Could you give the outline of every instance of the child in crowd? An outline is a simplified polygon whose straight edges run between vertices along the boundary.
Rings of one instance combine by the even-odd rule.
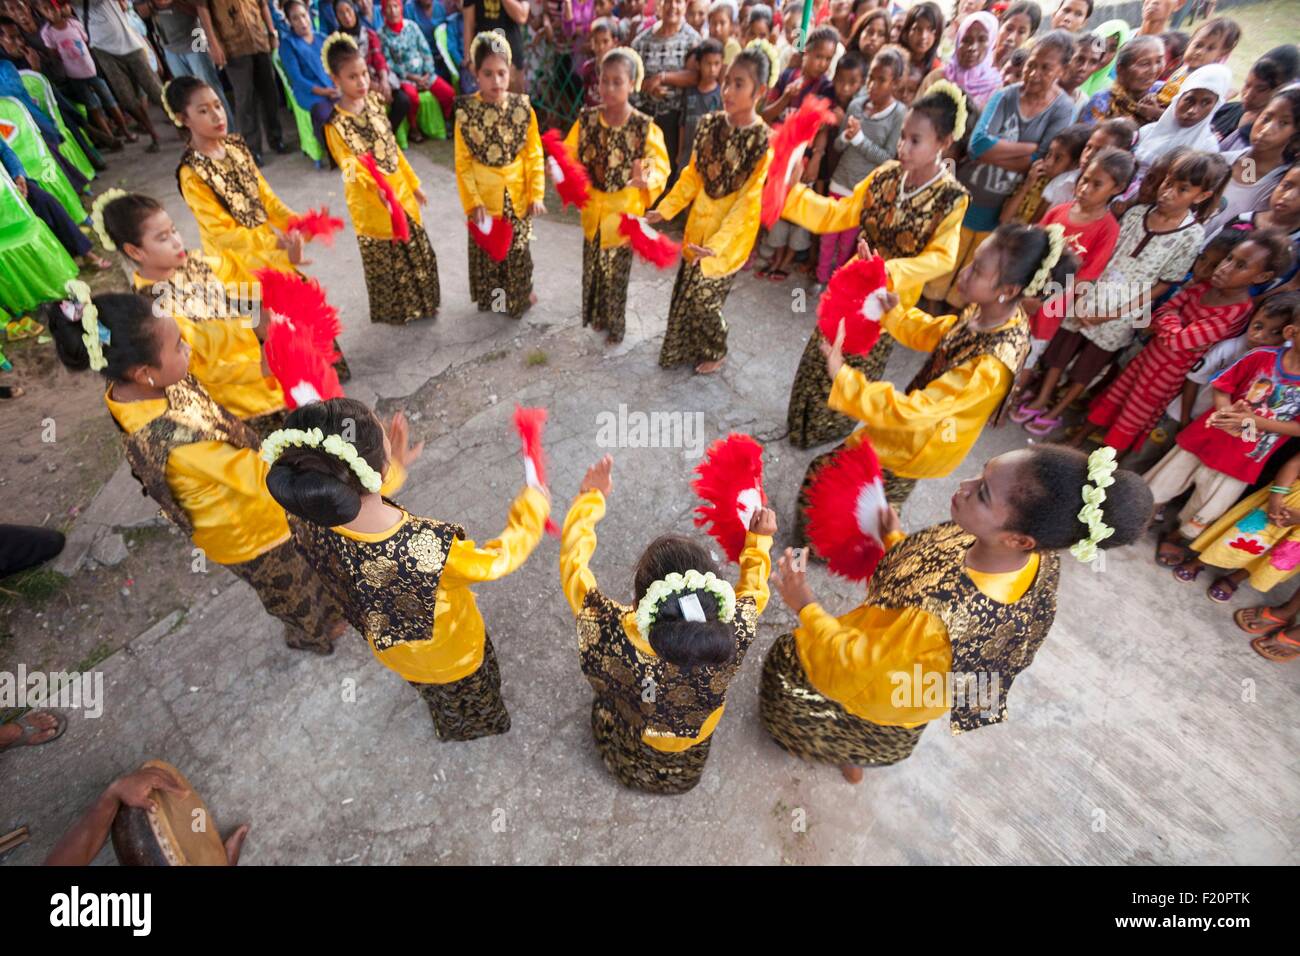
[[[723,67],[728,69],[742,48],[740,43],[736,37],[738,12],[735,0],[714,0],[708,10],[708,37],[723,45]]]
[[[1003,67],[1014,52],[1026,46],[1028,40],[1036,34],[1041,21],[1041,9],[1037,3],[1032,0],[1018,0],[1005,9],[1000,16],[1000,25],[994,48],[994,66]]]
[[[1064,411],[1134,338],[1134,325],[1173,284],[1180,281],[1192,266],[1205,233],[1197,218],[1216,203],[1227,175],[1227,165],[1218,155],[1188,151],[1173,163],[1159,187],[1156,203],[1135,205],[1121,218],[1119,237],[1107,267],[1095,285],[1061,320],[1061,326],[1044,352],[1042,360],[1047,369],[1032,408],[1040,411],[1034,429],[1040,434],[1048,434],[1062,423]],[[1059,380],[1068,367],[1071,382],[1060,399],[1051,405]]]
[[[535,483],[526,485],[513,500],[504,532],[481,547],[467,539],[461,526],[412,514],[384,496],[380,481],[389,477],[394,464],[413,459],[421,447],[407,452],[363,403],[345,397],[300,406],[286,419],[286,429],[269,435],[262,453],[271,466],[265,477],[266,487],[289,515],[294,542],[305,563],[313,567],[324,585],[310,597],[335,599],[379,661],[415,687],[427,704],[438,739],[464,741],[508,732],[511,719],[500,693],[500,674],[495,653],[470,586],[504,577],[522,565],[542,537],[550,505],[546,490]]]
[[[901,44],[908,54],[908,66],[904,82],[897,95],[906,104],[911,104],[917,93],[921,83],[930,72],[942,65],[937,55],[944,28],[944,16],[939,6],[931,0],[923,0],[907,10],[900,37]]]
[[[1178,435],[1176,446],[1144,476],[1159,506],[1191,489],[1193,493],[1178,515],[1178,524],[1162,536],[1157,553],[1158,564],[1173,568],[1189,560],[1188,546],[1237,501],[1243,491],[1258,479],[1270,457],[1290,438],[1300,434],[1300,352],[1294,345],[1300,333],[1300,295],[1287,294],[1270,297],[1264,308],[1284,310],[1288,315],[1282,347],[1256,349],[1243,357],[1212,381],[1215,404]]]
[[[1231,82],[1231,73],[1227,67],[1219,64],[1210,64],[1198,68],[1190,75],[1182,78],[1181,89],[1156,122],[1141,127],[1135,151],[1139,166],[1139,181],[1155,161],[1179,146],[1209,152],[1218,152],[1217,142],[1210,127],[1214,110],[1226,98]]]
[[[1137,125],[1129,118],[1117,118],[1103,121],[1093,126],[1081,154],[1078,166],[1063,173],[1052,179],[1044,189],[1043,197],[1049,204],[1049,208],[1072,201],[1076,183],[1082,171],[1097,152],[1108,147],[1130,153],[1137,136]]]
[[[590,108],[600,106],[599,82],[600,78],[600,64],[607,52],[619,45],[615,21],[608,19],[597,19],[592,23],[589,35],[589,42],[591,55],[582,66],[580,75],[583,83],[583,106]]]
[[[347,34],[334,34],[324,47],[324,59],[330,77],[340,94],[325,127],[326,144],[342,175],[345,197],[358,241],[368,297],[370,322],[402,324],[436,315],[441,300],[437,259],[422,222],[420,208],[428,203],[419,180],[396,140],[381,96],[370,92],[370,72],[360,49]],[[403,241],[396,236],[387,197],[395,196],[408,222],[408,237]],[[388,189],[382,187],[360,161],[369,155]]]
[[[1154,336],[1105,391],[1092,403],[1086,420],[1090,425],[1106,429],[1101,442],[1121,452],[1140,447],[1166,406],[1181,390],[1187,373],[1210,346],[1237,336],[1245,327],[1253,305],[1249,293],[1250,287],[1267,281],[1292,265],[1290,242],[1279,233],[1260,230],[1238,244],[1215,269],[1208,283],[1191,283],[1172,297],[1153,317]],[[1080,429],[1080,442],[1089,429]]]
[[[1249,147],[1224,156],[1232,165],[1230,178],[1223,195],[1225,201],[1220,211],[1206,223],[1207,231],[1212,233],[1243,212],[1258,208],[1265,204],[1273,188],[1300,154],[1300,88],[1290,87],[1279,92],[1272,98],[1251,127]]]
[[[1076,107],[1076,115],[1087,97],[1082,86],[1097,68],[1104,54],[1105,42],[1101,37],[1095,34],[1083,34],[1077,38],[1074,54],[1067,69],[1058,82],[1063,92],[1070,96]]]
[[[527,96],[509,92],[511,56],[510,47],[502,33],[486,30],[475,37],[467,58],[478,80],[478,92],[460,99],[456,113],[455,138],[455,170],[462,206],[469,219],[498,229],[502,220],[508,221],[512,230],[510,248],[504,261],[496,262],[470,235],[468,242],[470,294],[482,312],[504,306],[505,313],[517,320],[534,303],[531,217],[544,214],[545,168],[538,121]]]
[[[688,0],[685,17],[685,22],[702,37],[707,35],[706,25],[708,17],[709,5],[708,0]]]
[[[138,141],[138,136],[132,131],[107,82],[100,74],[89,48],[88,36],[82,23],[73,16],[70,5],[60,0],[38,0],[35,8],[45,22],[40,29],[41,42],[57,53],[66,74],[66,89],[71,98],[86,108],[88,119],[108,140],[108,149],[115,151],[121,148],[120,139],[132,144]]]
[[[705,116],[700,122],[690,160],[673,188],[645,218],[652,226],[671,219],[690,204],[683,245],[683,257],[673,289],[666,332],[658,362],[663,368],[690,362],[698,374],[716,374],[726,357],[727,324],[722,312],[736,273],[749,257],[759,228],[762,190],[772,159],[768,128],[756,111],[763,99],[775,68],[775,50],[764,43],[741,52],[728,71],[723,92],[724,111]]]
[[[727,690],[754,639],[757,621],[768,601],[769,552],[776,529],[775,513],[766,507],[755,510],[739,560],[741,577],[735,589],[721,577],[708,548],[682,535],[663,535],[652,541],[638,560],[634,575],[635,605],[626,605],[604,594],[588,565],[596,549],[596,527],[612,489],[612,458],[608,455],[589,468],[563,525],[560,563],[561,581],[566,599],[578,622],[580,667],[593,688],[591,730],[605,767],[625,786],[654,793],[681,794],[693,788],[701,779],[715,730],[723,714]],[[645,697],[646,687],[656,688],[652,700]]]
[[[894,158],[907,110],[895,97],[895,91],[905,75],[905,63],[902,53],[895,49],[881,50],[871,65],[865,91],[856,94],[848,105],[835,142],[838,160],[830,177],[827,193],[833,200],[851,196],[858,184],[880,165]],[[818,284],[824,288],[835,271],[852,257],[861,228],[856,223],[843,230],[823,234],[820,241],[817,271]],[[856,51],[850,51],[841,60],[836,72],[837,99],[840,92],[842,74],[860,73],[862,61]]]
[[[1300,271],[1300,164],[1293,164],[1274,188],[1267,209],[1243,213],[1226,224],[1218,235],[1233,232],[1248,234],[1257,229],[1277,230],[1286,236],[1290,242],[1297,261],[1286,271],[1278,275],[1273,281],[1251,288],[1251,296],[1259,296],[1294,282]]]
[[[1234,21],[1225,17],[1215,17],[1204,22],[1195,30],[1176,68],[1171,67],[1171,58],[1166,46],[1166,64],[1165,71],[1168,78],[1157,83],[1151,93],[1149,102],[1155,103],[1162,111],[1171,105],[1182,88],[1183,82],[1199,69],[1212,64],[1222,65],[1226,62],[1240,40],[1241,32],[1239,25]]]
[[[1029,58],[1030,51],[1023,47],[1015,50],[1007,57],[1001,69],[1001,86],[1005,88],[1021,83],[1025,66]]]
[[[692,50],[689,56],[694,62],[699,75],[696,86],[684,90],[679,139],[679,151],[674,164],[675,169],[684,167],[689,161],[699,122],[704,115],[722,109],[722,86],[720,80],[722,75],[724,59],[723,46],[718,40],[710,38],[703,41]]]
[[[1091,17],[1093,10],[1093,0],[1061,0],[1051,18],[1050,25],[1052,29],[1062,29],[1072,33],[1077,33],[1081,31]]]
[[[1261,57],[1250,67],[1237,100],[1221,105],[1214,115],[1212,129],[1220,141],[1220,149],[1231,151],[1247,147],[1250,142],[1250,128],[1257,116],[1268,104],[1274,94],[1293,81],[1300,73],[1300,50],[1294,45],[1286,45],[1272,49]]]
[[[742,38],[742,47],[747,48],[756,41],[770,42],[773,38],[773,15],[772,8],[765,4],[755,4],[749,7]]]
[[[1069,171],[1078,168],[1083,150],[1092,132],[1091,128],[1083,124],[1072,124],[1059,132],[1050,141],[1045,155],[1031,164],[1029,171],[1018,188],[1004,203],[999,222],[1020,222],[1026,224],[1036,224],[1051,207],[1043,194],[1048,183]]]
[[[625,312],[632,257],[629,240],[617,230],[621,215],[641,216],[660,197],[670,172],[663,133],[648,115],[631,108],[628,97],[639,87],[643,68],[639,56],[628,47],[619,47],[607,53],[601,63],[601,107],[581,110],[564,143],[587,171],[590,181],[590,195],[581,212],[583,236],[582,324],[604,332],[610,345],[622,342],[625,332]],[[720,49],[705,59],[703,70],[720,63]]]
[[[1167,81],[1181,68],[1190,39],[1189,35],[1179,30],[1171,30],[1161,34],[1159,38],[1164,47],[1165,59],[1163,68],[1157,82],[1158,85]]]

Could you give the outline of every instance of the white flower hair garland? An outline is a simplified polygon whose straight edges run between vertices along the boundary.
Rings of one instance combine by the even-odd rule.
[[[1104,446],[1088,456],[1088,483],[1082,487],[1082,497],[1085,503],[1077,518],[1087,525],[1089,534],[1070,547],[1070,553],[1084,564],[1093,562],[1097,557],[1099,544],[1114,533],[1114,528],[1104,523],[1101,507],[1106,499],[1105,489],[1114,483],[1113,474],[1117,469],[1115,448]]]
[[[84,282],[74,279],[65,283],[65,289],[72,300],[61,303],[61,311],[70,321],[79,322],[83,331],[81,339],[87,351],[90,370],[101,371],[108,365],[102,350],[103,345],[111,343],[111,332],[97,322],[98,310],[91,300],[90,287]]]
[[[1051,274],[1063,254],[1066,244],[1064,227],[1058,223],[1053,223],[1045,227],[1048,239],[1048,249],[1041,263],[1039,268],[1031,279],[1023,288],[1022,293],[1027,296],[1035,296],[1043,290],[1050,280]]]
[[[366,491],[378,494],[382,485],[382,478],[357,451],[355,446],[336,434],[325,435],[320,428],[305,429],[281,429],[273,432],[262,441],[261,458],[269,464],[273,464],[288,447],[309,447],[318,448],[347,463]]]
[[[652,583],[637,606],[635,617],[638,630],[643,637],[647,637],[657,617],[660,605],[671,596],[689,591],[703,590],[712,594],[716,599],[719,613],[718,621],[729,622],[734,618],[736,603],[735,592],[730,583],[717,577],[713,572],[702,573],[695,570],[689,570],[683,573],[674,572]]]
[[[92,206],[91,216],[93,228],[105,250],[111,251],[117,248],[109,235],[104,224],[104,209],[111,201],[128,196],[127,191],[117,188],[111,188],[96,198]]]

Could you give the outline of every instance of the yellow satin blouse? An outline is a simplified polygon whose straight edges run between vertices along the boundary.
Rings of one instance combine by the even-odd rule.
[[[840,703],[849,713],[881,725],[915,727],[940,717],[949,710],[945,681],[951,669],[951,646],[945,625],[938,617],[918,608],[888,609],[865,604],[837,618],[815,602],[804,607],[799,615],[800,624],[794,633],[799,659],[811,684],[822,694]],[[983,594],[1001,603],[1015,603],[1030,589],[1037,574],[1040,556],[1034,552],[1024,567],[1018,571],[995,574],[966,570],[967,574]],[[925,690],[936,687],[945,688],[942,705],[937,706]],[[904,538],[900,532],[887,542],[891,548]]]
[[[261,344],[245,318],[210,318],[188,315],[175,311],[173,315],[184,339],[191,349],[189,370],[215,401],[243,420],[279,410],[285,406],[282,389],[275,377],[263,375]],[[148,293],[156,283],[133,273],[133,282],[137,290]],[[173,304],[182,304],[183,294],[173,298]]]
[[[371,650],[381,662],[407,680],[418,683],[445,684],[465,678],[479,669],[484,657],[485,627],[470,586],[504,577],[521,566],[541,539],[550,507],[545,495],[530,487],[525,487],[512,502],[504,532],[481,547],[467,539],[456,539],[449,548],[437,590],[434,625],[428,641],[404,642],[382,651]],[[381,533],[367,534],[336,526],[333,531],[355,540],[373,542],[388,540],[406,522],[406,512],[393,527]]]
[[[595,526],[605,515],[605,499],[600,491],[592,490],[580,494],[569,510],[562,533],[560,561],[561,582],[566,599],[575,617],[581,612],[588,592],[598,586],[589,566],[597,541]],[[770,550],[773,538],[748,532],[740,558],[740,578],[735,590],[737,597],[749,596],[753,598],[760,616],[769,601]],[[643,734],[642,743],[662,752],[681,752],[707,739],[714,731],[725,709],[725,704],[709,714],[696,737],[683,738],[660,734]],[[630,642],[644,655],[652,658],[657,656],[645,638],[638,632],[634,608],[623,617],[622,627]]]
[[[387,240],[393,238],[391,216],[379,190],[369,172],[365,169],[332,124],[326,124],[325,135],[328,148],[342,172],[345,198],[354,227],[358,235],[370,238]],[[398,169],[390,175],[380,171],[392,187],[410,222],[418,226],[422,222],[418,203],[414,194],[420,186],[420,181],[399,147],[398,154]]]
[[[700,260],[700,271],[707,278],[723,277],[738,271],[748,258],[759,231],[763,188],[773,157],[770,147],[741,188],[718,199],[712,199],[704,189],[695,165],[694,151],[688,165],[683,168],[675,185],[656,207],[666,220],[672,220],[687,204],[691,206],[685,229],[685,242],[709,249],[715,254]],[[697,255],[683,245],[682,254],[687,261],[695,261]]]
[[[278,246],[276,230],[284,231],[288,219],[295,214],[273,192],[259,171],[257,173],[260,199],[267,212],[268,221],[253,229],[240,226],[224,207],[213,192],[189,166],[182,166],[179,175],[181,192],[199,226],[203,250],[210,256],[224,260],[225,267],[219,274],[224,282],[255,283],[254,271],[267,267],[286,272],[296,270],[285,251]]]
[[[545,190],[545,176],[544,155],[536,113],[530,109],[530,120],[524,147],[511,163],[498,167],[481,164],[475,159],[464,141],[459,122],[455,126],[454,143],[454,156],[457,185],[463,208],[467,217],[477,205],[483,205],[492,216],[500,217],[504,209],[504,197],[508,191],[515,215],[522,218],[528,215],[530,203],[543,201]]]
[[[907,310],[916,304],[926,283],[949,273],[956,264],[962,223],[969,201],[964,195],[941,222],[927,246],[917,256],[886,259],[885,266],[890,289],[899,295],[901,307]],[[782,213],[782,217],[820,235],[859,227],[866,194],[875,176],[874,170],[861,181],[850,196],[837,198],[819,195],[802,183],[791,188]]]
[[[581,211],[581,220],[585,240],[592,241],[599,230],[602,250],[627,244],[628,240],[618,232],[620,214],[642,216],[663,191],[670,171],[670,165],[662,130],[652,121],[648,128],[646,147],[648,158],[643,163],[643,174],[647,184],[647,189],[628,187],[616,192],[605,192],[590,186],[590,198]],[[572,150],[577,151],[581,124],[580,120],[574,122],[564,142]],[[598,122],[603,126],[609,127],[602,115],[597,114]]]
[[[827,405],[864,423],[845,443],[854,448],[868,436],[883,467],[905,478],[933,478],[947,475],[963,461],[990,417],[995,413],[1013,382],[1013,372],[995,358],[985,355],[951,368],[923,389],[905,394],[886,381],[870,381],[859,371],[845,364],[835,378]],[[885,330],[906,347],[929,353],[958,317],[954,315],[934,317],[914,307],[905,311],[899,306],[881,320]],[[1027,321],[1019,308],[1002,327]]]

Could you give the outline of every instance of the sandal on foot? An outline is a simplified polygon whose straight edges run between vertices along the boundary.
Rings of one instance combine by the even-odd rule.
[[[1023,402],[1010,415],[1011,420],[1018,424],[1024,425],[1040,417],[1045,411],[1041,409],[1032,408],[1030,402]]]
[[[785,282],[789,277],[789,272],[784,269],[771,269],[764,275],[769,281],[778,282]]]
[[[1283,632],[1254,638],[1250,643],[1252,648],[1261,656],[1274,663],[1285,663],[1297,659],[1300,655],[1300,642],[1287,637]]]
[[[1226,577],[1222,577],[1213,582],[1207,590],[1207,598],[1218,603],[1229,603],[1239,586]]]
[[[1189,569],[1187,563],[1183,563],[1173,568],[1172,573],[1178,580],[1186,583],[1190,583],[1195,581],[1204,568],[1203,565],[1195,567],[1194,570]]]
[[[1188,558],[1188,551],[1187,547],[1175,541],[1161,540],[1158,545],[1156,555],[1156,562],[1160,567],[1175,568],[1185,563]],[[1176,555],[1171,552],[1168,556],[1161,553],[1164,548],[1177,549]]]
[[[1248,634],[1266,636],[1291,625],[1292,621],[1283,619],[1274,614],[1270,607],[1248,607],[1237,610],[1233,615],[1233,619],[1239,629]],[[1252,624],[1248,616],[1253,613],[1255,618]]]
[[[67,729],[67,716],[55,710],[42,709],[28,712],[18,717],[14,722],[23,729],[22,734],[0,750],[5,750],[25,746],[42,746],[60,738]],[[38,714],[45,714],[53,717],[56,723],[53,729],[53,735],[44,740],[32,742],[32,738],[50,732],[50,728],[39,728],[27,719]]]
[[[1039,437],[1043,437],[1058,429],[1063,423],[1063,418],[1054,418],[1045,414],[1041,414],[1023,425],[1024,429],[1031,434]]]

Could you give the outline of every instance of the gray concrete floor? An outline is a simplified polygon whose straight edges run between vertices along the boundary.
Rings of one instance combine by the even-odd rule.
[[[73,713],[67,736],[55,745],[0,755],[0,833],[25,822],[33,838],[5,862],[35,864],[109,780],[151,756],[177,763],[204,795],[222,829],[250,820],[246,863],[1296,863],[1297,681],[1300,668],[1271,665],[1255,655],[1224,609],[1154,566],[1147,543],[1114,553],[1100,575],[1065,561],[1056,627],[1010,698],[1011,721],[961,738],[931,726],[911,759],[851,787],[834,770],[793,760],[766,738],[756,715],[761,655],[795,620],[774,598],[730,697],[703,782],[689,795],[667,799],[625,791],[605,773],[589,739],[589,690],[578,668],[573,622],[558,586],[556,542],[548,537],[519,574],[477,590],[499,656],[514,728],[504,737],[464,744],[439,744],[417,695],[352,636],[327,660],[288,650],[248,588],[223,571],[213,578],[217,594],[159,624],[102,664],[108,701],[97,721]],[[481,541],[498,532],[521,471],[508,419],[515,401],[550,407],[547,437],[558,520],[598,448],[596,416],[625,402],[631,410],[703,412],[708,440],[739,429],[767,439],[767,491],[787,524],[799,479],[811,455],[780,440],[791,379],[813,318],[791,310],[791,288],[741,277],[728,304],[732,354],[722,375],[708,379],[656,367],[673,274],[634,267],[627,341],[613,350],[579,322],[580,240],[577,226],[540,220],[534,250],[540,304],[520,322],[476,312],[468,303],[464,224],[450,172],[413,152],[431,202],[425,218],[439,258],[444,304],[437,322],[397,328],[370,324],[355,239],[347,232],[307,270],[321,278],[346,321],[342,340],[354,372],[350,395],[417,408],[443,394],[497,395],[430,443],[399,499],[411,510],[461,522]],[[616,449],[615,489],[593,567],[605,588],[630,598],[632,565],[648,539],[666,530],[691,531],[690,458],[673,449]],[[1024,432],[1012,427],[986,433],[957,475],[921,485],[903,513],[908,529],[943,520],[953,486],[992,456],[1024,443]],[[338,173],[316,172],[297,157],[274,157],[265,174],[290,206],[344,208]],[[173,184],[174,155],[152,158],[136,151],[108,177],[164,200],[191,244],[198,233]],[[859,590],[816,570],[815,590],[829,608],[847,611]],[[890,376],[903,383],[920,358],[899,349]],[[549,358],[541,373],[526,367],[524,353],[541,348]],[[1254,600],[1247,587],[1234,605]]]

